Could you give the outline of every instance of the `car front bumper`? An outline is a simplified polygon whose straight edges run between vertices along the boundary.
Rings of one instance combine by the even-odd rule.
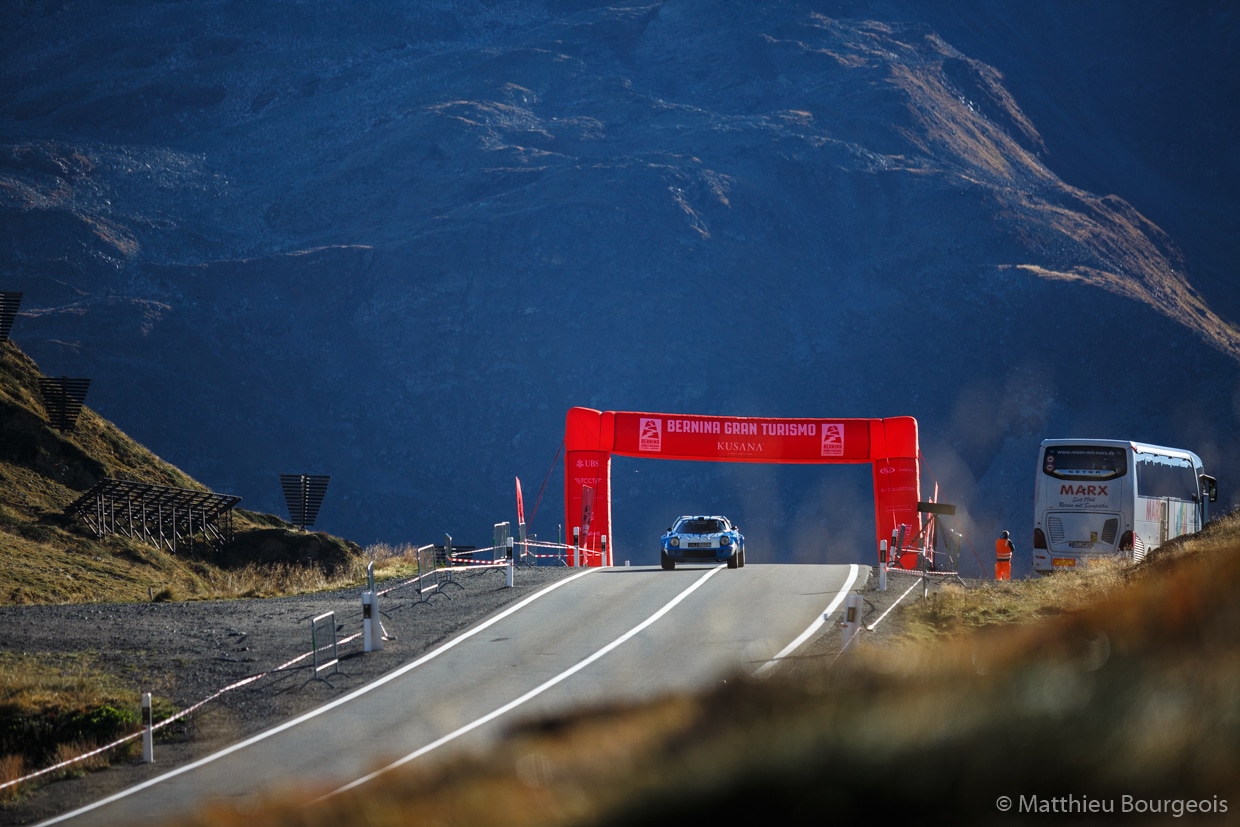
[[[736,550],[735,546],[723,546],[712,548],[697,548],[671,547],[664,545],[663,550],[668,559],[677,562],[691,563],[696,562],[725,562],[732,557]]]

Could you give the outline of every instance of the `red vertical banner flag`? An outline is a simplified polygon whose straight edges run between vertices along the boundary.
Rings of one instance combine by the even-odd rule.
[[[523,500],[521,484],[519,477],[516,477],[516,500],[518,519],[518,525],[524,525],[525,521],[523,504]]]

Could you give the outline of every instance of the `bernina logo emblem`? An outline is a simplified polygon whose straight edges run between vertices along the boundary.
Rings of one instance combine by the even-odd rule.
[[[649,452],[661,452],[661,442],[662,420],[657,418],[648,418],[642,417],[639,423],[639,450]]]
[[[897,470],[894,466],[888,465],[884,465],[878,469],[880,473],[885,475],[893,473]]]
[[[823,423],[822,428],[821,457],[836,457],[844,455],[844,431],[842,423]]]

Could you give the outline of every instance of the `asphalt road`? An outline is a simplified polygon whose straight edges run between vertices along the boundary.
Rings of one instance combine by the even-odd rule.
[[[538,717],[595,702],[640,698],[666,692],[700,688],[743,672],[755,676],[777,667],[777,658],[820,623],[826,610],[840,611],[845,593],[864,584],[864,571],[855,566],[797,565],[753,565],[740,569],[679,567],[673,572],[643,567],[584,570],[581,575],[561,580],[368,685],[253,738],[96,803],[46,822],[79,825],[164,824],[212,799],[244,799],[293,784],[305,787],[307,798],[339,792],[407,762],[442,756],[453,750],[483,747],[521,717]]]

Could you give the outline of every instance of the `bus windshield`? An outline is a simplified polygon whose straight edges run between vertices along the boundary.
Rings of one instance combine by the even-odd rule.
[[[1122,447],[1092,446],[1047,446],[1043,460],[1043,472],[1057,479],[1074,480],[1108,480],[1122,477],[1127,474],[1127,450]]]

